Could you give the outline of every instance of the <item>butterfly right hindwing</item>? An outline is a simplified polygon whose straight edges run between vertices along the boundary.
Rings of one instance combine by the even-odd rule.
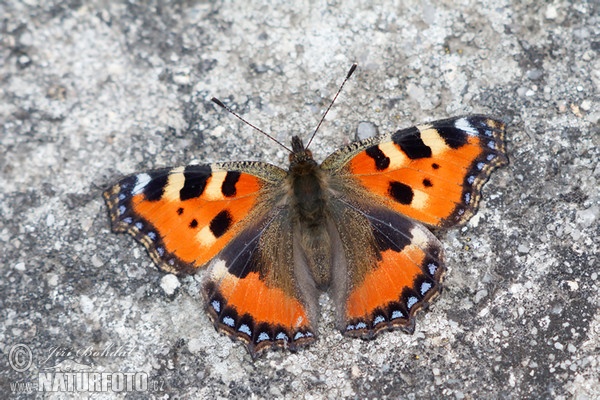
[[[332,281],[332,292],[337,308],[340,312],[338,322],[340,329],[345,335],[372,338],[380,331],[400,328],[408,332],[414,331],[415,315],[431,301],[441,291],[441,281],[445,270],[442,245],[436,237],[420,224],[416,223],[392,210],[372,204],[353,204],[346,199],[335,201],[332,207],[335,211],[334,217],[340,236],[343,253],[335,256],[344,258],[341,263],[346,267],[335,274],[339,279]],[[341,281],[343,275],[345,282]]]

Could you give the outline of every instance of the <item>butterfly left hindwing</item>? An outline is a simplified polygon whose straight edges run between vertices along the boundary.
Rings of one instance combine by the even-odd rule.
[[[313,342],[316,336],[315,325],[318,304],[314,286],[308,276],[299,274],[297,265],[298,261],[294,259],[294,240],[287,209],[275,207],[267,215],[252,222],[229,243],[218,256],[211,261],[204,281],[203,288],[209,314],[219,329],[245,342],[250,353],[254,357],[262,350],[273,346],[289,348],[294,350],[300,346]]]

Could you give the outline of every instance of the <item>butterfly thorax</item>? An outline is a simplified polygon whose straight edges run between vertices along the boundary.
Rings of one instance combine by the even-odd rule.
[[[330,276],[330,264],[331,260],[329,243],[330,239],[327,230],[327,184],[325,175],[322,170],[312,157],[310,150],[306,149],[298,137],[294,136],[292,140],[292,146],[293,152],[290,156],[290,164],[288,179],[291,191],[290,196],[290,203],[294,228],[299,235],[300,242],[317,285],[324,288],[329,284]]]
[[[323,174],[318,165],[312,157],[312,153],[303,146],[299,138],[294,136],[292,143],[294,151],[290,156],[290,160],[289,179],[292,190],[292,206],[299,223],[309,228],[315,228],[323,224],[325,204],[324,181]]]

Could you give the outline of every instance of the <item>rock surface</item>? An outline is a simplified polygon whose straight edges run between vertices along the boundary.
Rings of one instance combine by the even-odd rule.
[[[600,12],[599,3],[555,1],[550,4],[465,0],[459,4],[426,0],[364,4],[360,2],[307,2],[300,6],[256,2],[158,1],[151,2],[57,1],[42,2],[10,0],[0,3],[0,389],[14,398],[82,396],[63,387],[37,387],[49,375],[58,386],[56,373],[76,370],[147,377],[148,386],[121,391],[102,390],[93,398],[458,398],[598,398],[600,391],[600,280],[599,276],[600,198]],[[272,352],[253,362],[243,347],[215,331],[202,307],[198,275],[176,281],[156,269],[143,248],[128,236],[111,233],[101,191],[126,174],[157,167],[230,160],[264,160],[286,167],[286,152],[209,102],[215,95],[252,122],[286,143],[292,134],[310,134],[352,62],[360,65],[311,146],[317,160],[354,139],[360,122],[381,133],[456,114],[487,113],[507,121],[510,165],[496,172],[486,186],[479,212],[465,227],[437,233],[445,245],[448,271],[443,296],[418,318],[415,334],[387,333],[370,342],[345,338],[334,329],[334,310],[328,296],[323,296],[318,343],[297,353]]]

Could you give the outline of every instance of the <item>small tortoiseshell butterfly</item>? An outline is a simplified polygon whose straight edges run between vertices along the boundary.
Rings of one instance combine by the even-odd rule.
[[[202,287],[208,311],[218,329],[245,342],[252,356],[269,347],[284,347],[292,350],[315,341],[319,291],[328,290],[337,307],[337,326],[344,335],[371,339],[384,330],[401,329],[410,333],[414,330],[415,314],[440,293],[444,266],[442,244],[424,225],[434,228],[445,228],[465,223],[475,212],[481,196],[481,188],[494,169],[509,163],[505,151],[503,122],[481,115],[472,115],[441,120],[353,143],[334,152],[319,165],[298,136],[292,136],[289,170],[260,162],[233,162],[158,169],[129,176],[104,192],[114,232],[128,232],[146,247],[153,260],[161,269],[176,274],[191,273],[208,268]]]

